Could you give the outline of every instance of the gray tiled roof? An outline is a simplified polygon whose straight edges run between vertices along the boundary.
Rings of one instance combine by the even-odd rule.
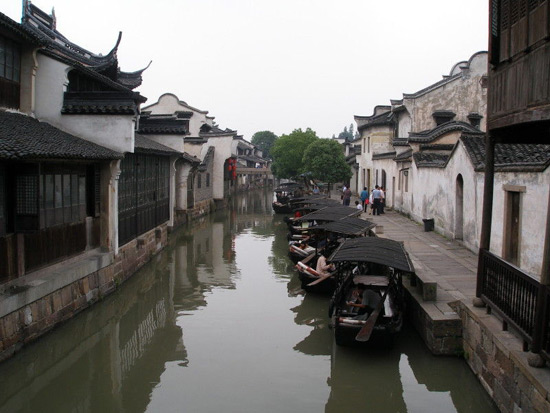
[[[428,143],[433,141],[439,137],[447,133],[454,131],[460,131],[472,133],[476,133],[483,134],[479,130],[470,124],[460,121],[449,121],[437,126],[432,129],[420,132],[409,132],[409,143],[415,142],[416,143]]]
[[[372,157],[373,160],[378,159],[393,159],[396,155],[396,151],[390,151],[392,152],[379,153],[373,154]]]
[[[396,161],[402,161],[409,160],[413,152],[412,148],[397,155],[394,159]]]
[[[418,168],[419,167],[438,167],[443,168],[446,164],[450,156],[450,152],[446,153],[436,153],[420,151],[413,154],[413,158]]]
[[[122,158],[122,154],[62,131],[47,123],[23,114],[0,110],[0,159],[11,160],[60,159],[83,160],[118,159]]]
[[[175,150],[169,147],[147,138],[141,134],[135,133],[135,147],[136,151],[152,153],[163,155],[181,155],[181,152]]]
[[[495,171],[506,172],[511,171],[540,172],[544,171],[550,164],[550,145],[542,144],[495,144]],[[480,171],[484,170],[486,157],[484,136],[468,134],[463,134],[460,138],[474,165],[475,171]]]

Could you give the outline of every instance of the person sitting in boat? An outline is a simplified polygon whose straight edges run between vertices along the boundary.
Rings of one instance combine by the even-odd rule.
[[[317,260],[316,271],[320,274],[318,275],[323,276],[330,275],[336,269],[334,265],[335,264],[327,264],[326,259],[326,258],[322,253]]]
[[[370,289],[365,289],[364,285],[359,284],[352,292],[351,297],[352,301],[348,301],[346,304],[351,307],[355,307],[359,309],[359,315],[354,319],[366,319],[371,312],[377,307],[381,299],[380,295],[374,291]]]

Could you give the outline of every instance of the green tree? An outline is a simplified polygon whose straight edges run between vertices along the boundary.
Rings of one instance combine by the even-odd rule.
[[[251,143],[255,145],[261,149],[264,158],[271,158],[270,153],[271,149],[275,142],[279,138],[273,132],[269,131],[258,131],[252,136]]]
[[[346,128],[345,126],[343,131],[339,133],[338,137],[339,139],[343,139],[346,141],[350,141],[354,139],[354,137],[353,128],[354,130],[353,123],[350,125],[349,131],[347,127]]]
[[[302,161],[304,152],[309,145],[313,142],[319,140],[315,132],[309,128],[304,131],[301,129],[296,129],[291,133],[287,135],[283,135],[278,138],[271,149],[271,155],[273,160],[272,169],[273,173],[279,178],[285,178],[290,179],[295,178],[304,172]]]
[[[331,184],[338,182],[347,182],[352,176],[352,172],[350,167],[347,163],[345,157],[342,147],[337,141],[326,139],[319,139],[308,146],[304,153],[303,158],[304,170],[311,173],[312,178]]]

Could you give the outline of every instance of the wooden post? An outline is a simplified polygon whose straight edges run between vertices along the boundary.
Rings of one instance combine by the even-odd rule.
[[[483,279],[481,272],[482,264],[482,257],[481,250],[489,250],[490,246],[493,202],[494,174],[494,153],[495,143],[491,134],[487,133],[485,139],[485,146],[486,154],[485,165],[484,188],[481,231],[480,240],[477,277],[476,294],[477,299],[481,296]]]

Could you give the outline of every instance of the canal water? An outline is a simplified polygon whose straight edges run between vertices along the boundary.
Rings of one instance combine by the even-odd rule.
[[[432,356],[412,329],[406,327],[392,348],[366,350],[336,347],[328,321],[328,297],[304,294],[287,255],[286,227],[280,215],[273,215],[271,209],[272,194],[266,191],[250,193],[233,201],[232,209],[211,215],[171,235],[171,245],[114,293],[92,308],[85,311],[0,365],[0,412],[289,412],[492,412],[496,409],[464,361],[458,358]]]

